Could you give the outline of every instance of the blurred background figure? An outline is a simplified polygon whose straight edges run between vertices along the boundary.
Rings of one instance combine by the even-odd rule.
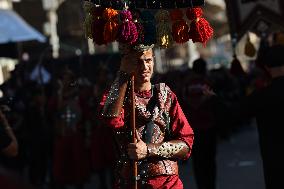
[[[85,118],[82,102],[80,102],[77,80],[75,74],[66,66],[61,73],[57,84],[58,84],[57,94],[54,99],[51,99],[49,112],[53,112],[53,125],[54,133],[53,148],[52,171],[52,177],[54,188],[62,189],[69,185],[74,185],[78,189],[83,189],[85,184],[89,177],[90,173],[90,161],[89,161],[86,141],[87,141],[86,137]]]
[[[27,150],[27,169],[29,180],[34,186],[41,187],[45,185],[47,181],[47,177],[50,172],[49,166],[51,161],[52,148],[51,144],[52,134],[52,128],[48,119],[47,112],[47,101],[45,93],[44,88],[36,83],[31,83],[30,89],[31,95],[28,101],[27,106],[27,110],[25,111],[24,120],[25,129],[27,134],[26,136]]]
[[[257,127],[258,129],[259,139],[265,179],[266,189],[272,189],[277,188],[282,181],[282,177],[279,173],[284,167],[283,162],[284,156],[280,149],[282,148],[282,125],[284,125],[283,115],[284,97],[284,60],[283,55],[284,49],[284,45],[272,45],[263,52],[262,57],[263,68],[267,70],[271,79],[266,86],[255,90],[249,95],[247,97],[241,106],[242,115],[241,119],[248,116],[256,118]]]
[[[185,110],[184,110],[189,122],[193,129],[195,134],[195,143],[193,147],[192,156],[194,175],[198,189],[216,189],[216,158],[217,136],[217,120],[215,116],[217,108],[216,107],[218,104],[216,95],[213,91],[210,82],[207,69],[207,63],[204,59],[200,58],[193,62],[192,72],[187,75],[183,90],[183,98]]]
[[[116,160],[116,156],[114,148],[115,143],[114,142],[112,130],[101,122],[97,117],[99,116],[99,103],[103,94],[107,89],[112,78],[109,74],[109,69],[108,71],[105,67],[101,67],[100,71],[96,75],[92,91],[92,97],[93,101],[91,111],[92,114],[91,119],[92,128],[91,126],[90,150],[91,154],[91,166],[94,173],[98,179],[98,189],[111,189],[113,185],[114,179],[114,168]]]

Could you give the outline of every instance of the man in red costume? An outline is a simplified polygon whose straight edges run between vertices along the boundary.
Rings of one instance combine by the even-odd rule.
[[[128,49],[123,56],[120,67],[115,80],[110,89],[104,96],[100,104],[101,108],[101,117],[105,123],[113,128],[115,137],[117,144],[117,152],[118,158],[116,170],[116,175],[115,188],[131,188],[131,180],[137,178],[138,188],[161,188],[182,189],[183,185],[179,177],[177,160],[189,158],[193,143],[194,133],[183,112],[173,91],[163,83],[151,85],[151,77],[153,73],[154,61],[152,46],[137,45]],[[134,85],[135,94],[136,120],[136,143],[130,143],[131,137],[129,119],[130,114],[128,88],[128,82],[132,72],[135,78]],[[137,160],[138,174],[136,178],[131,175],[130,160]]]

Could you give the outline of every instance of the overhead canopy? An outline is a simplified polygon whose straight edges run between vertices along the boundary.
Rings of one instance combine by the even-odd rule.
[[[46,37],[40,33],[21,18],[17,13],[12,10],[0,9],[0,44],[15,42],[20,42],[27,41],[36,40],[40,42],[44,42],[46,41]]]

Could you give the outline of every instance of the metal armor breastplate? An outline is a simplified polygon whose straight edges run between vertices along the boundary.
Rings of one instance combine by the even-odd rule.
[[[169,112],[171,104],[171,92],[169,88],[164,84],[155,85],[156,92],[152,92],[152,96],[150,98],[146,98],[135,96],[136,112],[136,126],[138,133],[145,143],[146,138],[145,131],[148,131],[147,127],[152,127],[151,135],[146,139],[151,143],[159,143],[164,142],[168,136],[167,130],[169,130],[169,124],[170,120],[169,116]],[[169,174],[167,175],[177,174],[178,170],[177,165],[175,161],[159,159],[155,158],[147,159],[138,162],[138,172],[141,177],[144,177]],[[129,130],[126,126],[116,132],[116,138],[120,155],[119,160],[117,166],[117,170],[120,176],[126,181],[129,176],[129,160],[127,156],[126,147],[130,140]],[[154,103],[154,105],[151,109],[151,103]]]

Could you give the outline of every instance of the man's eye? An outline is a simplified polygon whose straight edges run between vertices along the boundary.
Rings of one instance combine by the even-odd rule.
[[[153,62],[153,58],[146,58],[144,59],[140,59],[138,60],[142,62],[140,63],[145,62],[148,64]]]
[[[152,62],[152,58],[147,59],[145,60],[147,63]]]

